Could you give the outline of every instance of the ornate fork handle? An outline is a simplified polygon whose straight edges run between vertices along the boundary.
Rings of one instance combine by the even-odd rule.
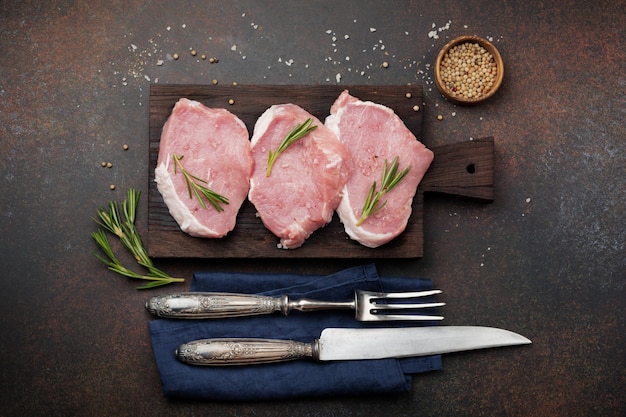
[[[193,292],[162,295],[153,297],[147,302],[146,307],[151,313],[159,317],[172,318],[198,319],[235,317],[270,314],[281,310],[281,299],[272,297],[243,294],[221,293],[211,293]]]
[[[307,311],[313,311],[329,309],[354,309],[355,302],[327,302],[308,299],[290,300],[287,294],[279,298],[274,297],[246,294],[198,292],[161,295],[153,297],[146,303],[146,308],[153,314],[160,317],[171,318],[199,319],[236,317],[269,314],[280,312],[286,315],[292,310]]]

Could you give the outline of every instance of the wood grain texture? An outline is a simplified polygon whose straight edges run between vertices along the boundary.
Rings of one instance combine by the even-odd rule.
[[[413,106],[422,104],[422,87],[417,85],[391,86],[333,86],[265,85],[210,86],[196,85],[152,85],[150,93],[148,229],[146,245],[150,256],[156,258],[420,258],[423,254],[423,192],[441,192],[489,201],[493,199],[493,139],[479,140],[434,149],[435,159],[418,190],[413,205],[413,211],[405,232],[387,244],[375,249],[367,248],[348,238],[337,216],[325,227],[314,232],[301,248],[291,250],[277,249],[278,239],[264,227],[251,203],[247,200],[240,210],[235,229],[222,239],[205,239],[195,238],[183,233],[169,213],[156,187],[154,176],[162,128],[175,103],[182,97],[198,101],[209,107],[223,107],[235,114],[245,123],[251,135],[257,118],[272,104],[291,103],[299,105],[323,121],[329,115],[330,107],[340,93],[346,88],[357,98],[383,104],[393,109],[417,138],[421,140],[422,112],[413,110]],[[227,104],[231,98],[236,102],[232,105]]]

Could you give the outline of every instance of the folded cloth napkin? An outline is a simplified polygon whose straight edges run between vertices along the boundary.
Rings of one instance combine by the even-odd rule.
[[[271,364],[243,366],[206,367],[183,364],[175,358],[174,351],[179,345],[197,339],[227,337],[251,337],[289,339],[310,342],[319,337],[323,329],[329,327],[394,327],[411,325],[404,322],[369,323],[355,321],[353,311],[332,310],[312,313],[293,312],[287,317],[280,314],[211,320],[187,320],[157,319],[149,323],[153,349],[165,397],[213,400],[247,401],[325,396],[354,395],[372,393],[406,392],[410,390],[412,374],[441,369],[441,356],[377,360],[321,362],[302,360]],[[374,264],[347,269],[328,276],[286,274],[194,273],[190,291],[255,293],[274,296],[288,295],[293,298],[305,297],[332,301],[351,300],[355,289],[374,291],[416,291],[432,289],[432,281],[425,279],[390,277],[380,278]],[[419,323],[424,326],[437,324],[429,321]]]

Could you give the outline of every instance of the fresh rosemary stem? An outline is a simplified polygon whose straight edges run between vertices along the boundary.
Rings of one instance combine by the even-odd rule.
[[[102,208],[98,209],[98,218],[93,218],[102,228],[91,234],[98,245],[104,256],[94,252],[94,256],[107,265],[109,269],[117,273],[130,278],[151,281],[144,285],[137,287],[137,289],[146,289],[177,282],[184,282],[183,278],[172,277],[156,267],[151,260],[144,247],[138,231],[135,226],[136,210],[141,193],[131,188],[128,192],[128,196],[122,205],[123,221],[117,202],[109,202],[108,209]],[[126,267],[122,263],[115,255],[108,240],[105,230],[118,238],[124,248],[131,253],[139,265],[143,266],[149,271],[145,274],[137,273]]]
[[[370,189],[362,210],[362,213],[355,226],[360,226],[367,218],[383,209],[387,202],[386,199],[383,203],[379,203],[382,196],[388,192],[393,188],[407,175],[411,168],[410,166],[403,171],[398,173],[399,166],[398,157],[397,155],[389,168],[387,159],[384,162],[380,189],[376,191],[377,184],[375,180],[370,188]]]
[[[229,204],[229,199],[201,184],[206,184],[208,182],[188,172],[182,165],[181,161],[184,157],[184,155],[178,156],[174,153],[173,158],[175,162],[174,173],[176,174],[179,168],[184,177],[191,200],[194,194],[203,208],[206,209],[207,207],[204,201],[205,198],[219,213],[225,210],[220,204]]]
[[[296,126],[288,133],[279,146],[275,151],[270,150],[268,154],[268,162],[266,170],[266,177],[269,177],[274,163],[280,154],[284,152],[291,145],[317,128],[317,126],[311,126],[312,122],[312,118],[308,118],[305,122]]]

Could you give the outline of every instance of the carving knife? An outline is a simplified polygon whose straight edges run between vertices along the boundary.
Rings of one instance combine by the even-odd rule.
[[[360,360],[422,356],[496,347],[530,344],[530,340],[516,333],[503,329],[475,326],[435,326],[429,327],[385,328],[358,329],[348,328],[325,328],[319,338],[310,343],[288,340],[241,338],[223,338],[195,340],[179,346],[175,353],[178,360],[191,365],[244,365],[279,362],[307,358],[321,361]]]

